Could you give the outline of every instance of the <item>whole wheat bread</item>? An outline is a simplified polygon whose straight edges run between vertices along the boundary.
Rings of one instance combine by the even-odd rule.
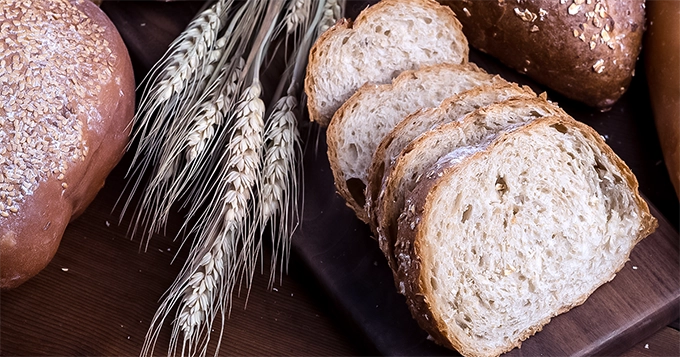
[[[567,115],[562,109],[542,98],[513,99],[478,109],[467,115],[460,121],[444,124],[421,135],[404,148],[394,163],[385,174],[385,179],[375,206],[375,216],[378,222],[377,229],[379,245],[391,266],[395,270],[394,244],[397,237],[397,221],[403,208],[405,198],[439,159],[446,154],[456,150],[463,152],[483,141],[487,141],[503,132],[526,124],[538,118],[555,115]],[[445,111],[430,110],[433,115],[446,115]]]
[[[335,112],[351,95],[365,83],[387,83],[403,71],[441,63],[466,63],[468,58],[468,43],[462,32],[460,23],[451,9],[433,0],[383,0],[361,12],[353,23],[349,20],[341,20],[318,39],[310,51],[305,84],[310,119],[326,126]]]
[[[368,84],[361,87],[335,114],[327,130],[328,156],[338,191],[361,220],[367,223],[368,217],[364,209],[365,197],[364,190],[368,182],[368,172],[374,152],[386,134],[407,115],[421,108],[437,106],[448,97],[477,86],[495,83],[508,83],[499,77],[495,77],[485,72],[472,63],[462,65],[442,64],[401,73],[391,84],[376,85]]]
[[[568,117],[551,117],[537,120],[493,141],[483,141],[464,150],[459,149],[441,157],[438,167],[424,177],[407,197],[404,212],[399,222],[399,234],[396,255],[398,259],[398,280],[414,317],[437,343],[457,350],[465,356],[495,356],[519,346],[521,342],[538,331],[554,317],[580,304],[601,285],[611,280],[624,265],[635,244],[654,230],[657,224],[638,192],[638,184],[633,174],[593,129]]]

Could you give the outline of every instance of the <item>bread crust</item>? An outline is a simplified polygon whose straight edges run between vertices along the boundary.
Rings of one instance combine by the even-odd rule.
[[[464,345],[455,335],[451,334],[440,316],[435,315],[431,306],[432,292],[427,290],[426,277],[423,273],[428,268],[422,266],[424,247],[427,243],[422,235],[422,227],[429,225],[427,212],[433,209],[433,195],[448,175],[453,175],[463,167],[490,152],[512,134],[505,133],[480,151],[464,159],[460,163],[439,167],[437,172],[424,178],[408,197],[404,212],[399,220],[398,235],[395,254],[398,260],[397,281],[402,287],[402,292],[406,298],[410,311],[421,327],[431,335],[438,344],[455,349],[465,356],[486,356],[473,347]],[[563,125],[568,128],[578,130],[601,149],[603,153],[621,172],[627,184],[634,193],[634,197],[641,213],[641,228],[631,247],[654,231],[658,225],[657,220],[652,216],[646,203],[638,193],[638,183],[632,172],[604,141],[595,130],[567,116],[556,116],[539,119],[520,128],[515,132],[530,131],[537,126]],[[622,269],[630,254],[629,250],[619,265],[610,276],[602,277],[596,288],[582,295],[574,301],[568,302],[535,325],[523,332],[517,340],[488,354],[490,356],[499,355],[520,346],[523,341],[542,329],[552,318],[581,304],[601,285],[612,280],[618,271]]]
[[[417,6],[437,14],[441,17],[450,19],[448,25],[452,30],[456,30],[461,33],[460,44],[463,48],[462,59],[462,63],[467,63],[469,50],[467,44],[467,39],[462,34],[462,27],[455,14],[449,7],[440,5],[437,1],[431,0],[383,0],[367,8],[360,13],[354,21],[347,19],[341,19],[333,26],[321,35],[316,41],[310,50],[304,85],[304,90],[308,98],[307,103],[310,120],[318,123],[323,126],[328,126],[332,118],[332,114],[328,115],[323,114],[318,104],[319,99],[317,93],[316,84],[319,68],[324,65],[323,61],[328,49],[333,45],[333,39],[362,27],[365,23],[370,24],[371,18],[377,14],[381,13],[386,8],[400,4],[407,3],[416,4]],[[378,83],[374,80],[367,83]],[[344,73],[338,73],[339,77]]]
[[[450,5],[463,25],[463,30],[472,46],[497,58],[510,67],[529,76],[568,97],[592,106],[605,109],[611,107],[627,89],[633,75],[637,58],[640,51],[645,22],[644,0],[605,0],[589,2],[578,5],[571,1],[536,0],[519,4],[508,1],[475,1],[441,0],[441,4]]]
[[[70,162],[61,180],[55,174],[38,183],[37,188],[21,202],[18,212],[7,217],[0,217],[0,288],[12,288],[18,286],[42,270],[50,261],[56,252],[67,224],[81,214],[94,198],[103,185],[106,177],[123,155],[131,131],[130,123],[134,113],[135,97],[135,85],[132,65],[126,48],[114,25],[98,7],[89,1],[71,0],[72,4],[103,30],[101,41],[105,40],[114,57],[110,57],[111,76],[108,82],[92,84],[101,87],[98,96],[89,95],[86,100],[97,114],[84,115],[80,117],[83,127],[83,140],[88,150],[85,157]],[[97,50],[105,51],[105,45]],[[96,93],[93,87],[90,93]]]

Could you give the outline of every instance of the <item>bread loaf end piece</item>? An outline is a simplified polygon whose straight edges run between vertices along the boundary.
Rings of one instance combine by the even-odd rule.
[[[0,24],[9,27],[9,34],[20,34],[0,50],[0,58],[14,58],[15,64],[0,67],[0,76],[10,77],[9,90],[14,94],[3,97],[0,112],[0,139],[4,142],[14,141],[0,150],[0,288],[16,287],[41,271],[50,261],[56,252],[67,224],[83,212],[103,185],[106,177],[123,155],[128,139],[135,102],[135,85],[132,67],[126,47],[114,25],[102,11],[90,1],[60,1],[36,0],[29,6],[18,0],[5,0],[0,15]]]
[[[645,0],[604,0],[580,3],[569,1],[542,0],[518,3],[507,1],[470,1],[440,0],[442,4],[450,5],[463,25],[463,30],[472,46],[497,58],[510,67],[529,76],[568,97],[592,106],[605,109],[611,107],[629,87],[640,51],[645,22]]]
[[[362,11],[354,22],[343,20],[327,31],[317,40],[310,51],[305,81],[305,91],[308,97],[308,107],[310,119],[322,125],[328,125],[335,111],[360,87],[366,83],[382,84],[387,83],[403,71],[441,63],[466,63],[468,58],[468,45],[460,24],[451,9],[432,0],[384,0]]]
[[[601,285],[611,280],[624,265],[636,243],[652,232],[658,225],[639,193],[636,178],[594,130],[568,117],[551,117],[537,120],[487,144],[478,145],[475,153],[469,156],[452,155],[441,159],[449,162],[424,179],[407,199],[404,212],[399,222],[399,236],[396,251],[403,290],[413,315],[438,343],[457,350],[466,356],[495,356],[517,347],[556,316],[582,303]]]

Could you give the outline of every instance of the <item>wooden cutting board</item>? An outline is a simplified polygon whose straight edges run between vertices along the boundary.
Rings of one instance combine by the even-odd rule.
[[[630,89],[610,111],[601,112],[566,99],[506,67],[496,60],[473,49],[469,59],[490,73],[499,74],[508,80],[531,86],[538,94],[546,90],[550,99],[556,101],[572,116],[596,129],[639,178],[641,192],[648,197],[653,215],[660,221],[657,231],[639,243],[631,254],[630,260],[612,282],[601,287],[582,305],[553,319],[543,330],[523,343],[522,348],[511,351],[508,355],[528,356],[549,355],[613,355],[620,354],[678,317],[680,302],[680,274],[677,223],[677,201],[663,164],[659,162],[661,156],[652,119],[642,62]],[[390,270],[367,226],[360,222],[335,192],[332,174],[328,163],[323,129],[308,125],[309,134],[304,160],[305,174],[305,208],[302,225],[294,241],[294,248],[329,292],[338,305],[383,355],[449,355],[453,352],[433,344],[411,317],[403,297],[397,293]],[[349,2],[348,15],[353,16],[366,6],[365,2]],[[660,211],[653,206],[657,202],[674,222],[670,223]]]

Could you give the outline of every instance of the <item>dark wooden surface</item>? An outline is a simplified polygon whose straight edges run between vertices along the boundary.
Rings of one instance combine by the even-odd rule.
[[[111,175],[104,189],[83,216],[69,226],[57,255],[46,270],[20,288],[0,294],[0,353],[4,356],[35,355],[48,356],[65,355],[126,356],[138,354],[145,334],[159,300],[178,272],[186,252],[180,252],[175,263],[171,262],[180,245],[169,238],[176,227],[170,227],[168,237],[155,236],[147,252],[140,252],[139,241],[126,235],[127,219],[118,226],[118,212],[111,210],[124,184],[123,175],[129,161],[127,156]],[[368,229],[356,221],[333,193],[325,191],[332,204],[307,197],[305,219],[298,235],[290,272],[273,291],[266,291],[267,276],[256,275],[246,309],[244,296],[237,298],[230,319],[226,321],[222,355],[362,355],[384,353],[379,346],[395,342],[381,336],[381,330],[371,322],[388,316],[393,329],[413,329],[396,323],[404,314],[404,310],[389,310],[389,304],[400,304],[399,295],[388,292],[388,305],[368,308],[346,309],[348,290],[357,296],[393,289],[390,281],[362,281],[356,277],[366,266],[383,275],[387,264],[372,253],[378,246],[368,238]],[[657,279],[658,295],[677,290],[677,239],[678,204],[665,172],[648,109],[643,82],[639,82],[626,97],[626,104],[607,113],[595,113],[576,105],[567,110],[607,136],[613,148],[631,167],[641,182],[641,190],[660,211],[657,215],[667,219],[663,233],[667,244],[633,258],[622,273],[650,273],[650,279]],[[127,43],[139,78],[160,55],[202,4],[196,2],[160,3],[140,2],[106,2],[103,7],[119,28]],[[649,327],[655,322],[677,318],[677,302],[659,316],[650,315],[650,320],[623,319],[636,327],[637,334],[621,342],[626,356],[680,356],[680,334],[673,327]],[[305,125],[311,135],[307,142],[306,164],[322,173],[305,172],[310,178],[329,176],[324,162],[323,135]],[[327,216],[332,209],[343,219],[333,224],[339,234],[357,238],[358,247],[349,250],[342,248],[343,240],[331,240],[315,228],[314,221]],[[608,300],[609,308],[577,322],[585,334],[626,299]],[[651,271],[660,256],[674,256],[676,264],[665,267],[670,271]],[[327,188],[328,182],[307,180],[308,192]],[[489,59],[481,56],[477,59],[491,71],[504,71]],[[160,337],[158,354],[163,354],[170,334],[167,330]],[[622,123],[616,121],[617,113],[630,113],[633,119]],[[418,349],[391,349],[393,354],[417,354]],[[633,285],[619,294],[645,295]],[[360,2],[350,2],[351,12],[365,5]],[[311,255],[303,247],[312,247],[321,253]],[[335,276],[335,286],[330,285],[324,276]],[[340,265],[352,267],[338,272]]]

